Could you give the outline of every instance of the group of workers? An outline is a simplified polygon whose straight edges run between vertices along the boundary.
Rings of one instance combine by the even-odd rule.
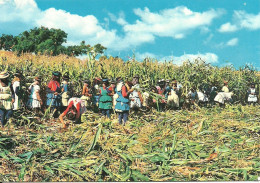
[[[37,112],[41,110],[43,106],[50,109],[53,113],[53,118],[59,118],[63,128],[67,128],[67,125],[64,121],[64,117],[79,122],[81,121],[81,115],[86,112],[86,110],[94,107],[98,108],[102,115],[108,118],[110,118],[111,113],[114,112],[118,114],[118,123],[125,125],[128,119],[130,109],[137,110],[147,109],[153,106],[158,107],[159,110],[163,110],[167,107],[176,109],[180,108],[180,100],[182,92],[182,84],[174,80],[166,80],[162,79],[157,82],[157,86],[152,86],[149,91],[145,91],[146,87],[145,88],[146,81],[143,82],[143,87],[141,88],[138,75],[134,76],[132,81],[123,81],[123,79],[119,77],[114,81],[110,81],[106,78],[95,78],[91,85],[91,80],[84,80],[81,96],[73,97],[71,91],[70,78],[66,74],[62,76],[60,72],[56,71],[52,73],[52,77],[46,88],[46,103],[44,105],[40,94],[41,92],[41,78],[35,77],[32,84],[31,83],[27,90],[29,94],[26,103],[26,107]],[[9,82],[9,74],[6,70],[0,73],[0,115],[2,126],[4,126],[13,113],[13,111],[19,110],[22,108],[21,101],[22,96],[21,83],[22,74],[18,72],[14,74],[13,82]],[[215,85],[207,89],[200,87],[197,89],[193,86],[186,97],[186,104],[193,105],[203,105],[215,102],[224,105],[226,101],[232,100],[233,92],[229,92],[228,83],[226,80],[220,92]],[[248,103],[256,103],[258,94],[258,93],[253,82],[248,90]],[[62,77],[62,82],[59,81]]]

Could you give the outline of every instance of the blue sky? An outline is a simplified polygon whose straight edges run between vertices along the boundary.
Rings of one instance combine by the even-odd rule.
[[[179,65],[184,61],[188,59],[192,61],[199,57],[214,65],[221,66],[232,64],[236,67],[244,66],[247,63],[253,64],[259,71],[260,65],[260,0],[212,0],[208,1],[204,0],[179,0],[175,1],[171,0],[0,0],[0,34],[10,34],[17,35],[25,30],[41,26],[52,28],[59,28],[68,33],[67,45],[79,44],[79,42],[83,40],[92,45],[100,43],[108,48],[105,53],[106,55],[118,56],[126,60],[135,55],[137,60],[142,60],[146,57],[155,58],[161,61],[170,60]]]

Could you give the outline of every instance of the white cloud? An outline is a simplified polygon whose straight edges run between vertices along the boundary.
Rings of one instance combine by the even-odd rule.
[[[236,25],[232,25],[228,22],[229,23],[222,24],[220,28],[219,27],[219,32],[233,32],[238,30],[238,27]]]
[[[233,32],[241,29],[256,30],[260,29],[260,13],[256,14],[250,14],[240,10],[241,11],[234,11],[233,17],[233,21],[232,23],[228,22],[220,26],[222,27],[219,28],[219,32]]]
[[[212,53],[208,53],[200,54],[202,53],[194,54],[186,54],[179,56],[173,56],[175,55],[168,56],[164,56],[156,55],[152,53],[147,52],[145,53],[136,53],[136,56],[137,60],[143,60],[146,58],[156,59],[159,61],[173,61],[171,62],[177,65],[182,65],[184,61],[190,60],[189,61],[193,62],[197,59],[199,58],[207,63],[218,63],[218,57],[216,54]]]
[[[93,15],[82,16],[68,12],[64,10],[59,10],[54,8],[50,8],[46,10],[40,10],[37,5],[35,0],[0,0],[0,26],[10,23],[12,24],[19,23],[25,25],[26,29],[42,26],[50,28],[58,28],[64,30],[68,35],[68,44],[72,43],[79,44],[80,41],[84,40],[91,45],[99,43],[114,51],[119,51],[129,49],[133,49],[140,45],[147,43],[152,43],[158,37],[169,37],[175,39],[183,39],[192,31],[196,29],[204,31],[209,31],[208,27],[212,22],[216,18],[223,14],[223,10],[216,10],[212,9],[204,12],[195,12],[183,6],[181,6],[171,9],[167,9],[157,12],[151,12],[148,8],[142,9],[134,9],[134,13],[139,17],[135,22],[131,24],[126,21],[124,13],[120,12],[118,16],[116,16],[110,13],[108,18],[101,22]],[[117,30],[108,28],[110,19],[122,27],[123,32],[119,35]]]
[[[141,53],[137,52],[135,55],[136,59],[139,60],[144,60],[146,58],[157,59],[158,56],[152,53],[147,52],[143,53]]]
[[[143,10],[139,9],[139,8],[134,10],[134,13],[142,19],[137,21],[133,24],[129,24],[124,26],[124,30],[127,32],[142,33],[149,33],[154,36],[167,37],[171,37],[175,39],[183,38],[191,31],[197,28],[204,28],[212,23],[213,20],[223,14],[223,10],[211,10],[200,13],[201,12],[194,12],[183,6],[172,9],[167,9],[163,10],[158,13],[152,12],[147,8]]]
[[[239,39],[237,38],[233,38],[228,41],[226,42],[221,42],[215,45],[216,48],[218,48],[222,49],[229,46],[236,46],[238,43]]]
[[[234,46],[238,44],[238,38],[234,38],[230,40],[225,44],[228,46]]]
[[[126,19],[125,21],[125,16],[123,12],[120,12],[118,17],[115,15],[111,13],[108,13],[109,16],[111,20],[119,24],[120,25],[126,25],[127,23]]]

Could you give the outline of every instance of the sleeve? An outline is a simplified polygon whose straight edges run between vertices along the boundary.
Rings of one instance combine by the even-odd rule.
[[[122,89],[122,95],[123,97],[127,97],[127,91],[126,86],[123,86]]]
[[[77,113],[81,113],[80,112],[81,105],[79,101],[76,105],[76,106]]]
[[[40,91],[40,89],[39,85],[35,85],[34,87],[35,91]]]
[[[106,88],[106,90],[108,93],[112,93],[112,87],[108,88]]]
[[[15,99],[15,95],[12,84],[11,83],[10,87],[12,98],[13,99]]]
[[[53,82],[51,80],[48,84],[48,88],[50,88],[51,90]]]
[[[71,101],[64,112],[63,113],[65,116],[67,114],[73,105],[73,101]]]
[[[86,95],[85,94],[86,87],[84,85],[83,88],[82,95]]]

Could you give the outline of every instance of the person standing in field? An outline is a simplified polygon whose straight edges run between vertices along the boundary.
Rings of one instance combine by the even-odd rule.
[[[227,81],[224,81],[224,86],[223,86],[221,91],[227,93],[229,92],[228,83]]]
[[[88,80],[84,80],[83,83],[82,95],[81,99],[85,104],[85,105],[88,109],[91,105],[92,91],[90,85],[90,81]]]
[[[53,117],[56,118],[58,117],[58,112],[60,111],[61,105],[61,98],[60,94],[61,92],[60,79],[61,73],[56,71],[52,73],[52,78],[50,82],[48,83],[47,90],[47,103],[46,101],[47,109],[50,105],[51,107],[51,111],[53,111],[54,112]]]
[[[110,116],[112,108],[112,97],[114,93],[113,89],[111,88],[113,87],[109,87],[109,83],[108,79],[104,79],[102,80],[103,84],[102,82],[102,87],[100,87],[100,97],[98,101],[99,106],[99,110],[100,109],[103,116],[110,118]]]
[[[162,79],[158,81],[158,85],[156,86],[158,93],[158,94],[163,98],[159,100],[159,111],[161,111],[165,109],[166,103],[165,97],[166,87],[166,83],[164,79]]]
[[[125,125],[128,119],[130,107],[129,104],[129,94],[134,91],[133,87],[132,89],[130,88],[134,85],[130,82],[127,82],[123,85],[117,85],[116,89],[115,91],[117,95],[118,93],[118,98],[116,100],[117,102],[115,106],[115,110],[118,115],[119,120],[119,124],[122,124],[123,121],[123,125]]]
[[[253,82],[247,92],[248,94],[248,101],[249,105],[253,104],[254,106],[256,104],[258,99],[257,98],[258,92],[255,87],[255,85]]]
[[[132,81],[133,85],[133,92],[129,95],[130,103],[130,108],[135,110],[139,110],[142,106],[142,102],[143,102],[142,96],[140,92],[139,76],[137,75],[135,76],[134,76]]]
[[[168,97],[167,104],[168,104],[170,108],[174,108],[175,109],[179,108],[179,100],[178,93],[177,82],[175,79],[172,83],[172,87],[169,88],[171,89]]]
[[[99,87],[100,89],[101,79],[99,78],[95,78],[93,82],[93,89],[92,87],[93,94],[93,102],[95,112],[96,110],[98,111],[95,106],[99,106],[97,104],[100,97],[100,91]]]
[[[15,96],[15,100],[13,104],[13,110],[15,111],[20,109],[21,107],[22,89],[21,91],[21,80],[22,74],[18,72],[17,71],[14,75],[14,78],[12,82],[12,85]]]
[[[30,94],[29,99],[27,105],[28,107],[32,109],[37,113],[39,113],[40,110],[42,105],[43,105],[43,103],[40,96],[40,82],[41,82],[39,77],[35,77],[34,80],[34,82],[30,85],[28,89]]]
[[[64,75],[62,79],[63,79],[61,86],[61,90],[62,94],[61,95],[62,99],[61,101],[62,103],[61,112],[65,111],[65,109],[66,109],[68,105],[68,101],[70,97],[70,91],[71,87],[70,89],[69,79],[70,79],[68,75]]]
[[[9,76],[9,73],[6,71],[4,71],[0,73],[0,115],[2,127],[4,127],[6,123],[11,117],[13,113],[12,106],[15,100],[14,92],[12,87],[8,80]]]
[[[116,98],[115,95],[116,95],[115,92],[114,92],[112,96],[112,108],[114,109],[116,103],[116,99],[114,98]],[[114,90],[112,91],[115,91],[116,84],[116,81],[112,80],[111,83],[110,87]]]
[[[74,98],[70,98],[68,102],[68,105],[65,111],[59,116],[59,120],[60,120],[62,124],[62,128],[66,128],[66,125],[63,119],[66,115],[67,116],[69,120],[75,120],[76,123],[80,123],[81,121],[81,115],[86,112],[86,109],[85,102],[79,98],[73,97]]]

